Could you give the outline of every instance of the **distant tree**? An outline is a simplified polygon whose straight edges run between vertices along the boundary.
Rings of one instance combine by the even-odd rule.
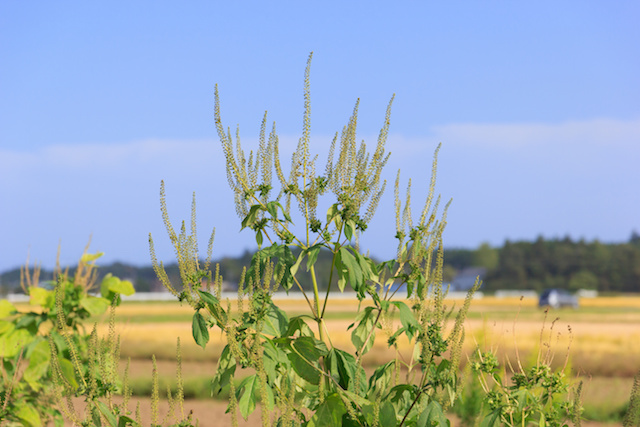
[[[488,242],[483,242],[472,254],[472,266],[483,267],[489,270],[493,270],[497,268],[499,264],[499,254],[497,249],[491,247]]]
[[[581,270],[572,276],[569,282],[569,288],[574,291],[582,289],[594,290],[598,288],[598,278],[591,272],[587,270]]]

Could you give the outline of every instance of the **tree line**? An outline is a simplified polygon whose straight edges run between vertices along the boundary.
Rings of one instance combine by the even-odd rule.
[[[501,247],[493,247],[485,242],[475,249],[445,249],[444,264],[444,282],[451,281],[459,272],[470,267],[482,267],[487,271],[483,278],[483,290],[490,291],[501,289],[523,289],[539,291],[546,288],[562,288],[574,291],[578,289],[592,289],[601,292],[640,292],[640,234],[633,232],[628,242],[611,244],[598,241],[573,240],[569,237],[558,239],[546,239],[541,236],[534,241],[505,241]],[[98,267],[98,281],[107,273],[131,280],[138,293],[163,290],[151,266],[139,267],[119,262]],[[239,282],[244,266],[249,266],[252,254],[248,251],[238,257],[224,257],[216,261],[220,266],[220,273],[231,288]],[[20,292],[20,269],[14,269],[0,275],[0,294]],[[315,271],[324,276],[322,282],[327,284],[331,260],[328,252],[320,252]],[[177,265],[166,265],[167,273],[174,283],[179,283],[179,273]],[[301,275],[301,286],[309,290],[312,284]],[[52,276],[52,272],[43,270],[40,277],[46,280]]]

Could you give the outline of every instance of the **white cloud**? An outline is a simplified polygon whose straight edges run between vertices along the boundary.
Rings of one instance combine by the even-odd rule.
[[[513,148],[544,145],[549,143],[567,145],[610,146],[614,144],[619,146],[638,147],[638,140],[640,136],[640,117],[631,120],[608,119],[597,119],[581,121],[571,121],[554,124],[544,123],[483,124],[471,123],[457,123],[437,126],[433,128],[436,139],[453,144],[459,144],[471,146],[484,146],[492,148]]]

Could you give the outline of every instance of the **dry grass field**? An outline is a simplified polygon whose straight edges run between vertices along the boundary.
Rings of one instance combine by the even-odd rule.
[[[470,358],[476,348],[496,351],[503,360],[515,364],[518,358],[526,365],[534,362],[539,351],[552,353],[557,367],[569,363],[573,373],[585,381],[584,404],[594,410],[609,410],[620,407],[628,398],[634,375],[640,368],[640,297],[619,297],[583,299],[579,309],[551,310],[547,313],[537,307],[537,301],[532,299],[502,298],[486,297],[473,301],[466,324],[466,337],[465,351]],[[117,309],[117,328],[122,340],[122,358],[132,358],[131,373],[133,378],[150,378],[152,353],[158,358],[160,375],[170,379],[175,376],[176,337],[181,337],[183,373],[184,378],[211,378],[216,368],[216,360],[224,345],[224,339],[218,331],[212,332],[210,342],[205,351],[195,344],[191,335],[191,308],[176,302],[136,303],[125,303]],[[350,334],[346,329],[352,323],[358,309],[357,301],[347,300],[330,301],[327,321],[333,344],[346,349],[351,349]],[[203,402],[188,401],[197,417],[223,416],[224,402],[207,400]],[[364,362],[371,368],[394,355],[385,345],[386,338],[383,330],[373,349]],[[275,302],[291,316],[308,312],[304,300],[283,299]],[[446,303],[454,309],[463,302],[451,300]],[[408,346],[401,343],[400,351],[409,351]],[[99,330],[105,331],[107,325],[99,322]],[[201,425],[225,425],[205,423]]]

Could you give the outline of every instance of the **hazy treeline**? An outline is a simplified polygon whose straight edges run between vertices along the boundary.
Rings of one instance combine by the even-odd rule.
[[[574,241],[570,238],[545,240],[542,236],[533,242],[525,241],[506,241],[502,247],[495,248],[485,244],[474,250],[446,250],[445,261],[448,274],[453,274],[463,268],[470,266],[484,267],[487,271],[484,281],[484,290],[509,289],[529,289],[538,290],[554,287],[574,290],[581,289],[595,289],[601,292],[640,292],[640,235],[634,232],[627,243],[607,244],[597,241],[587,242],[583,240]]]
[[[606,244],[596,241],[573,240],[568,237],[561,239],[546,239],[540,237],[534,241],[506,241],[501,248],[483,244],[476,249],[445,249],[444,280],[451,281],[459,271],[469,267],[482,267],[487,270],[483,280],[483,290],[510,289],[528,289],[539,290],[551,287],[571,289],[595,289],[601,292],[640,292],[640,235],[634,231],[627,243]],[[117,262],[109,265],[100,265],[98,278],[107,273],[132,281],[138,292],[163,290],[151,266],[139,267]],[[250,265],[251,253],[247,251],[238,258],[227,257],[217,260],[220,265],[220,273],[228,285],[234,286],[238,283],[244,266]],[[16,269],[0,274],[0,293],[20,292],[20,270]],[[331,262],[328,252],[321,252],[315,270],[321,276],[319,282],[328,283],[328,268]],[[179,271],[176,264],[168,264],[166,269],[174,284],[178,284]],[[52,279],[52,272],[43,270],[40,277],[44,281]],[[312,288],[302,275],[300,284],[306,289]]]

